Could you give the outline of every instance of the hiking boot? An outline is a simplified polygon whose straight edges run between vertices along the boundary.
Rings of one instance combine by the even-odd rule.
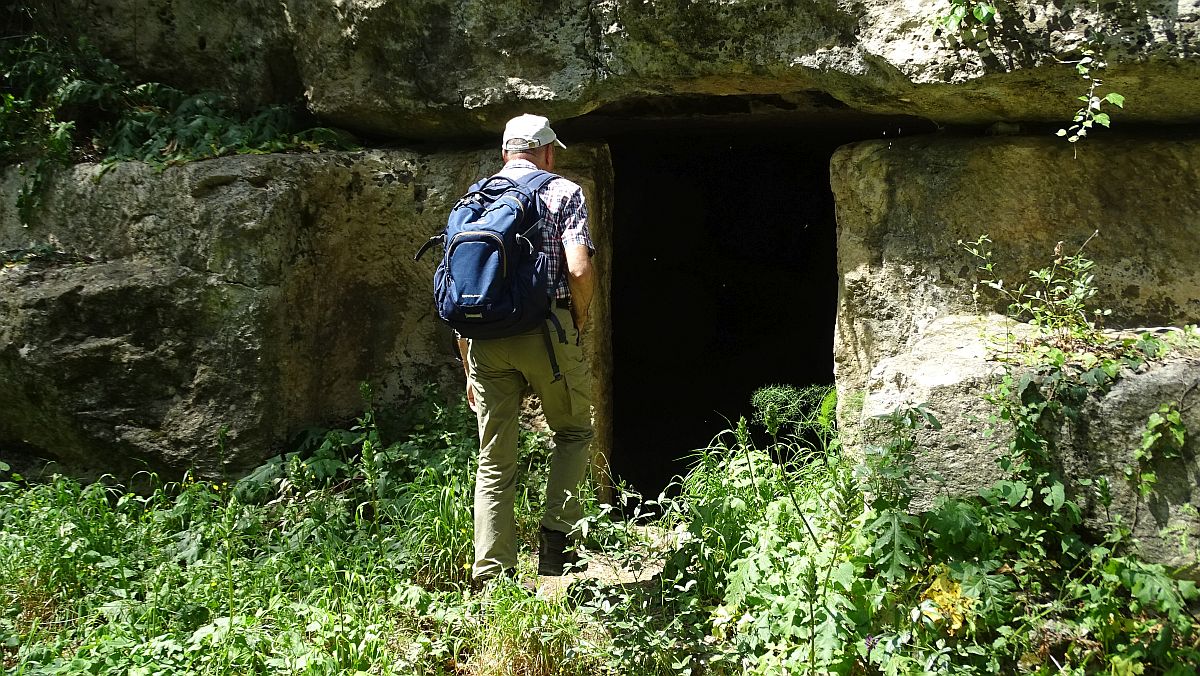
[[[547,529],[543,527],[539,533],[538,568],[538,575],[545,576],[561,576],[566,572],[579,572],[586,569],[586,563],[580,563],[579,553],[573,549],[575,544],[567,533]]]

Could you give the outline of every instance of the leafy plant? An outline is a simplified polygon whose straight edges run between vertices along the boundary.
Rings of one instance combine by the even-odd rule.
[[[1012,430],[999,481],[970,496],[941,495],[928,509],[913,506],[914,483],[938,481],[920,470],[921,439],[937,434],[941,421],[925,406],[902,408],[877,419],[877,443],[859,458],[844,453],[833,426],[833,394],[775,385],[755,393],[755,414],[717,436],[678,483],[656,498],[614,507],[582,494],[588,515],[580,525],[593,570],[559,595],[546,589],[533,594],[505,579],[476,593],[466,585],[470,548],[469,496],[477,434],[464,401],[446,403],[433,389],[399,415],[400,436],[387,440],[369,407],[349,429],[312,430],[297,448],[232,486],[188,477],[137,496],[111,484],[84,485],[59,477],[46,484],[0,483],[0,656],[8,673],[223,674],[227,673],[394,674],[858,674],[1131,673],[1185,674],[1200,658],[1196,587],[1138,559],[1128,529],[1117,522],[1101,537],[1081,526],[1079,498],[1053,462],[1057,433],[1094,389],[1111,384],[1104,360],[1154,359],[1170,342],[1143,336],[1089,362],[1056,346],[1029,347],[1038,362],[1006,361],[1009,371],[990,397],[998,408],[994,424]],[[1167,457],[1186,435],[1169,404],[1147,422],[1145,458]],[[538,438],[526,432],[521,455],[532,510],[547,458]],[[760,423],[771,439],[760,447],[752,428]],[[1108,487],[1098,479],[1090,487],[1101,496]],[[607,566],[621,575],[595,576]]]
[[[835,388],[816,386],[801,388],[788,385],[779,384],[761,387],[752,394],[751,403],[755,411],[753,422],[762,426],[777,445],[780,441],[780,435],[802,441],[808,451],[820,453],[835,452],[837,448],[836,421],[837,397]]]
[[[944,14],[938,16],[938,23],[946,28],[950,34],[957,35],[967,31],[973,38],[979,33],[984,33],[989,25],[993,24],[999,18],[997,4],[984,0],[949,0],[949,10]]]
[[[1107,127],[1111,125],[1110,115],[1101,109],[1107,104],[1123,109],[1125,97],[1117,92],[1108,92],[1102,97],[1096,93],[1105,85],[1095,72],[1107,66],[1095,48],[1084,48],[1080,58],[1073,61],[1063,61],[1062,63],[1073,65],[1077,73],[1087,85],[1087,91],[1076,98],[1084,104],[1076,112],[1069,127],[1059,129],[1055,134],[1060,137],[1066,137],[1070,143],[1075,143],[1089,134],[1097,125]]]
[[[1150,415],[1143,431],[1140,445],[1134,449],[1131,463],[1123,469],[1123,473],[1126,479],[1135,489],[1140,500],[1144,501],[1150,498],[1158,482],[1158,475],[1153,466],[1156,460],[1179,458],[1187,440],[1187,430],[1182,420],[1182,415],[1178,402],[1170,402],[1160,405],[1159,409]],[[1139,512],[1135,511],[1133,525],[1137,525]]]
[[[985,234],[971,242],[958,242],[977,262],[977,269],[982,275],[980,283],[993,290],[1000,299],[1007,303],[1007,314],[1011,318],[1028,322],[1041,330],[1045,336],[1062,341],[1078,341],[1085,345],[1097,345],[1100,341],[1098,323],[1112,312],[1107,309],[1089,309],[1090,302],[1098,292],[1095,285],[1094,262],[1083,255],[1083,250],[1099,233],[1098,229],[1083,242],[1074,254],[1065,254],[1063,241],[1055,246],[1052,262],[1048,266],[1028,272],[1028,280],[1013,287],[1007,285],[995,268],[990,238]],[[980,297],[976,287],[976,299]]]

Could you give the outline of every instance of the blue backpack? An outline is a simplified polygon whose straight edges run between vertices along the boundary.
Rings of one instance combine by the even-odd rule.
[[[551,349],[548,322],[554,323],[561,342],[566,342],[565,334],[552,312],[552,280],[548,279],[546,254],[542,249],[542,204],[537,195],[548,182],[559,176],[545,171],[534,171],[516,180],[497,175],[477,182],[452,208],[444,231],[428,240],[415,255],[415,261],[436,243],[444,246],[443,256],[434,273],[434,299],[440,318],[464,337],[475,339],[503,338],[526,332],[540,325],[544,326],[547,347]]]

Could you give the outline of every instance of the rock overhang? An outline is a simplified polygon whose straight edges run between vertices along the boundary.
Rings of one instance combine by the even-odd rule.
[[[529,109],[561,121],[633,99],[691,94],[707,96],[790,95],[818,91],[857,111],[919,116],[940,124],[988,124],[998,121],[1066,122],[1087,86],[1070,63],[1091,48],[1110,66],[1093,72],[1128,100],[1123,119],[1148,123],[1193,123],[1200,119],[1200,61],[1197,56],[1200,10],[1192,0],[1157,0],[1132,7],[1022,1],[1000,4],[1000,21],[979,34],[951,33],[937,21],[949,6],[933,0],[869,0],[865,2],[698,2],[686,4],[624,0],[507,1],[336,2],[332,0],[290,0],[277,6],[249,2],[221,12],[215,25],[225,51],[199,40],[201,28],[180,24],[207,2],[172,3],[148,18],[139,4],[114,0],[105,22],[92,26],[65,21],[59,30],[89,35],[102,49],[146,75],[223,88],[251,104],[292,100],[271,82],[298,81],[307,105],[324,123],[342,126],[368,136],[411,140],[464,138],[497,132],[506,118]],[[136,21],[158,26],[139,35],[142,56],[132,53],[123,26]],[[250,27],[254,27],[258,59],[229,48]],[[291,54],[287,64],[264,56],[278,51]]]

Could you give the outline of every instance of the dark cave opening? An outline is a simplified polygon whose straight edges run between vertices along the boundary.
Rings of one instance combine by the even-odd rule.
[[[605,136],[611,149],[615,179],[611,296],[613,436],[610,466],[616,478],[651,499],[689,467],[692,454],[743,415],[750,417],[752,392],[774,382],[803,386],[833,383],[833,340],[838,286],[834,205],[827,168],[834,149],[853,141],[926,131],[921,124],[902,129],[894,119],[863,117],[849,124],[763,126],[746,124],[648,125]]]

